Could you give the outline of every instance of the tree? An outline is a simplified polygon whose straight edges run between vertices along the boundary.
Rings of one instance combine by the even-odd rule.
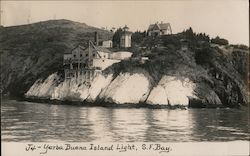
[[[189,39],[193,40],[195,37],[195,33],[194,33],[192,28],[191,27],[184,32],[184,33],[188,39]]]
[[[120,38],[122,34],[123,30],[120,28],[116,30],[113,36],[113,40],[112,38],[113,43],[113,47],[119,47],[120,43]]]
[[[143,41],[143,40],[146,36],[146,31],[143,32],[137,31],[136,32],[132,34],[131,39],[133,44],[135,44],[140,45]]]

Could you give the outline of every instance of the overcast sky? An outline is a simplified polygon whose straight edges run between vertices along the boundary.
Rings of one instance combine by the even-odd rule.
[[[19,25],[52,19],[67,19],[80,22],[83,22],[89,25],[97,27],[119,27],[127,24],[131,31],[140,30],[146,30],[149,24],[158,21],[169,22],[174,33],[179,32],[191,26],[195,32],[204,32],[208,34],[212,37],[218,35],[229,40],[229,42],[234,44],[241,43],[249,45],[249,7],[248,0],[190,0],[148,1],[118,1],[112,0],[114,1],[0,1],[2,13],[1,23],[5,26]]]

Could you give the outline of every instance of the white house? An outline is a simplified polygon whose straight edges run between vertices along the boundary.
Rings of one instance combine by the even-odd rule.
[[[155,22],[157,23],[149,25],[148,32],[147,30],[148,36],[156,36],[165,35],[172,34],[172,30],[170,24],[171,23],[166,23],[160,22],[162,23]]]

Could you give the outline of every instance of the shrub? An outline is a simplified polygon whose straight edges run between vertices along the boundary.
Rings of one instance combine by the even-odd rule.
[[[208,48],[202,48],[204,49],[200,49],[195,52],[195,60],[197,64],[202,65],[209,65],[212,61],[212,60],[214,57],[214,53],[212,49]]]
[[[228,45],[229,44],[228,40],[221,38],[217,36],[216,38],[211,39],[211,43],[213,43],[221,45]]]
[[[132,34],[131,39],[133,45],[141,45],[143,41],[146,36],[146,31],[143,32],[137,31],[136,32]]]
[[[249,47],[245,45],[241,44],[239,45],[231,45],[235,48],[246,50],[249,50]]]

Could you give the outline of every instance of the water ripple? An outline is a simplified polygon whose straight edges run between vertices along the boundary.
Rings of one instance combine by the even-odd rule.
[[[130,142],[176,142],[199,141],[221,141],[244,140],[249,140],[249,135],[248,114],[247,110],[229,109],[199,109],[179,110],[157,109],[149,109],[145,108],[139,109],[122,109],[95,107],[78,107],[66,105],[58,105],[40,104],[28,102],[18,102],[13,100],[9,101],[2,101],[1,109],[2,117],[1,119],[2,141],[17,141],[28,142],[32,141],[60,142],[88,142],[92,141],[105,142],[121,142],[125,141]]]

